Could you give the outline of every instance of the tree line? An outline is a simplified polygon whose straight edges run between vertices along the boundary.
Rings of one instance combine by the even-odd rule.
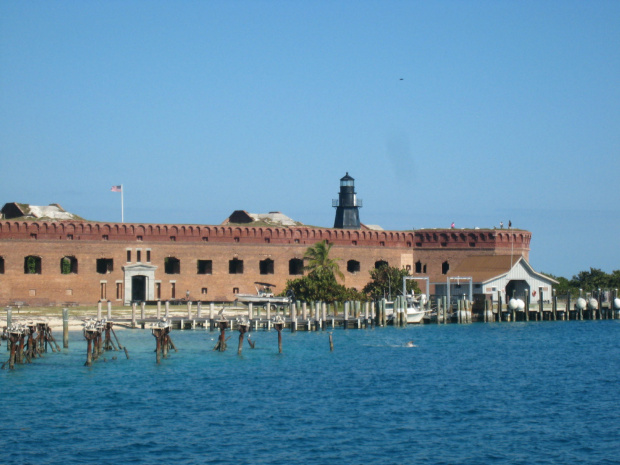
[[[580,289],[586,292],[591,292],[599,290],[620,289],[620,270],[615,270],[611,273],[607,273],[597,268],[590,268],[590,271],[582,271],[575,275],[570,280],[564,277],[555,276],[549,273],[541,273],[559,282],[556,288],[556,295],[565,295],[570,293],[573,296],[578,296]]]
[[[329,255],[333,244],[329,244],[325,241],[320,241],[306,250],[304,257],[307,264],[303,267],[309,274],[297,279],[288,280],[285,288],[281,295],[292,295],[295,299],[305,301],[321,301],[325,302],[344,301],[366,301],[384,297],[390,299],[402,292],[403,277],[409,275],[409,271],[405,269],[400,269],[386,265],[370,271],[370,280],[361,291],[354,288],[348,288],[338,283],[338,279],[344,280],[344,276],[340,269],[337,259],[333,259]],[[420,292],[416,282],[407,279],[406,286],[407,293]]]

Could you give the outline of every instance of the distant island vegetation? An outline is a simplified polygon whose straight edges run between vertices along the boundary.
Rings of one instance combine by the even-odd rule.
[[[555,280],[559,283],[556,287],[556,295],[562,295],[570,294],[578,297],[580,289],[585,292],[597,291],[599,289],[603,290],[620,289],[620,270],[614,270],[610,274],[596,268],[590,268],[590,271],[582,271],[575,275],[570,280],[564,277],[555,276],[552,274],[543,272],[543,274]]]

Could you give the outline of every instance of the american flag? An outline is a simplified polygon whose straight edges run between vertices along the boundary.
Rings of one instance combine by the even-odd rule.
[[[115,185],[117,186],[112,186],[111,191],[114,192],[122,192],[122,186],[120,185]]]

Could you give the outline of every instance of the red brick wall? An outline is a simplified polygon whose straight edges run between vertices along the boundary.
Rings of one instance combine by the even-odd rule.
[[[141,263],[147,263],[147,249],[151,255],[149,264],[156,266],[155,281],[161,283],[161,299],[171,299],[171,281],[175,281],[177,298],[183,298],[188,289],[192,300],[234,300],[233,288],[238,288],[241,293],[254,293],[254,281],[274,283],[276,292],[283,290],[287,280],[299,277],[289,275],[289,259],[302,257],[308,246],[326,238],[333,244],[332,255],[340,260],[346,286],[360,289],[369,281],[369,273],[376,261],[383,260],[394,266],[414,268],[414,262],[418,260],[427,265],[427,275],[441,274],[441,264],[447,260],[453,267],[462,259],[473,254],[505,254],[513,248],[515,254],[528,256],[531,233],[519,230],[432,230],[406,231],[358,231],[300,227],[285,228],[72,222],[0,221],[0,256],[4,261],[4,273],[0,275],[0,306],[23,300],[32,305],[74,303],[92,304],[100,299],[101,281],[105,281],[107,299],[116,302],[116,282],[124,279],[123,266],[128,265],[126,249],[131,249],[131,265],[136,263],[137,250],[141,249]],[[41,275],[24,274],[24,258],[29,255],[41,256]],[[66,275],[60,273],[60,260],[65,256],[74,256],[78,261],[78,273]],[[176,257],[181,262],[179,274],[164,274],[164,257]],[[111,274],[96,273],[97,258],[112,258],[115,266]],[[233,257],[244,261],[244,274],[229,274],[228,263]],[[197,275],[198,259],[213,261],[213,274]],[[267,258],[274,260],[274,274],[259,274],[259,262]],[[347,273],[347,261],[352,259],[360,262],[360,273]],[[203,288],[207,289],[207,295],[200,294]]]

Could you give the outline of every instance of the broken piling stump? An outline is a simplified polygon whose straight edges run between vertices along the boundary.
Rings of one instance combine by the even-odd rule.
[[[225,316],[221,315],[220,319],[216,321],[220,330],[220,335],[217,343],[213,350],[216,350],[221,352],[226,350],[227,345],[226,342],[225,332],[228,326],[228,321]]]
[[[280,315],[276,315],[276,316],[273,321],[274,327],[276,330],[278,334],[278,347],[279,353],[282,353],[282,337],[281,333],[283,328],[284,328],[284,320]]]
[[[239,317],[238,319],[237,317],[237,322],[239,333],[238,355],[242,355],[242,350],[244,335],[247,331],[250,324],[247,318],[245,317]]]
[[[158,364],[161,363],[161,358],[167,358],[168,351],[171,341],[169,337],[170,329],[170,323],[167,319],[163,319],[151,325],[152,329],[152,334],[156,340],[156,361]]]

